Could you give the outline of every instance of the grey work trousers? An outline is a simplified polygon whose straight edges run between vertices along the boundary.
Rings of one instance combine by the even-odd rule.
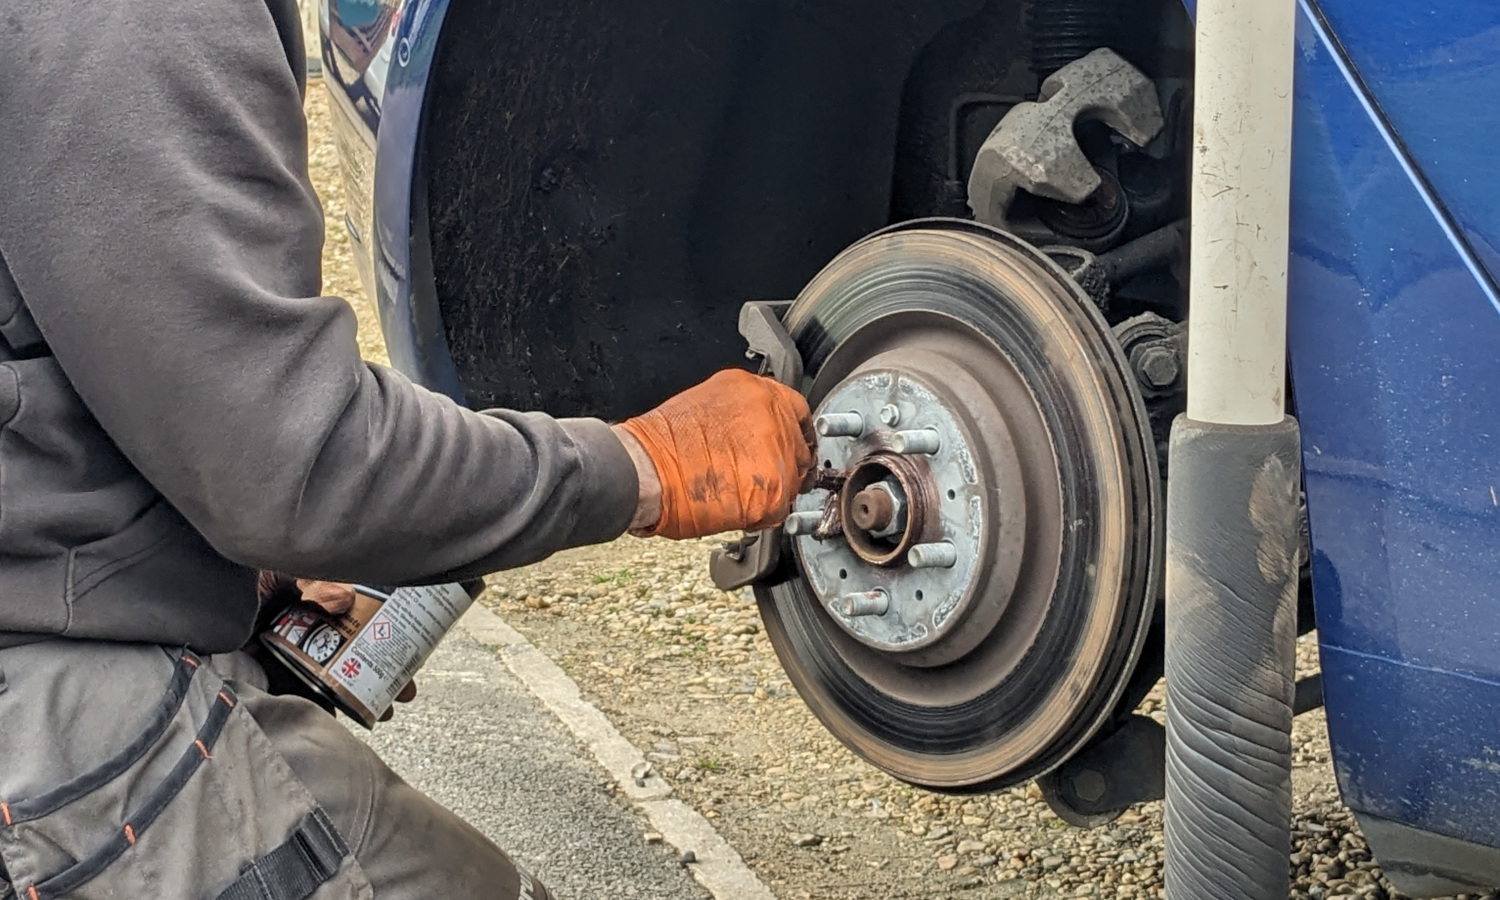
[[[544,900],[551,895],[475,829],[400,779],[330,714],[305,699],[267,694],[265,670],[243,652],[206,658],[164,647],[58,639],[0,651],[0,860],[18,900],[131,898],[295,900],[457,898]],[[288,858],[299,857],[318,877],[276,878]],[[9,893],[0,879],[0,899]]]

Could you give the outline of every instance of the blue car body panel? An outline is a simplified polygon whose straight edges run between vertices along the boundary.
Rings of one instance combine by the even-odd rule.
[[[1388,97],[1358,62],[1371,57],[1387,61],[1386,85],[1400,81],[1385,45],[1426,36],[1395,29],[1411,13],[1403,4],[1324,1],[1325,21],[1309,5],[1299,23],[1294,147],[1290,335],[1296,402],[1304,436],[1306,484],[1313,542],[1313,576],[1330,732],[1343,798],[1358,811],[1490,846],[1500,846],[1500,637],[1500,444],[1500,320],[1489,278],[1466,244],[1500,226],[1500,209],[1469,193],[1449,199],[1433,187],[1477,171],[1465,164],[1474,147],[1401,132],[1400,113],[1412,104]],[[1419,53],[1402,46],[1399,56],[1424,58],[1420,71],[1441,82],[1431,60],[1448,57],[1458,83],[1470,83],[1474,72],[1459,57],[1431,44]],[[1342,34],[1343,57],[1326,23],[1361,18],[1360,41]],[[1467,101],[1433,90],[1429,103],[1456,102],[1446,112],[1457,120]]]
[[[391,363],[418,383],[462,401],[464,395],[448,352],[435,298],[421,294],[421,285],[431,280],[413,277],[414,256],[412,222],[422,212],[414,200],[424,100],[448,0],[379,0],[396,26],[372,65],[382,67],[380,72],[361,71],[351,79],[333,62],[337,43],[326,33],[322,41],[336,112],[336,137],[346,173],[356,170],[366,177],[348,185],[346,200],[351,212],[350,229],[361,278],[377,307]],[[345,6],[354,6],[368,20],[371,0],[324,0],[325,23],[334,23]],[[356,210],[364,210],[361,200],[369,205],[362,222],[354,217]]]
[[[446,349],[446,341],[434,297],[420,295],[421,286],[432,281],[413,277],[414,266],[420,264],[411,235],[414,215],[426,215],[413,200],[420,144],[416,139],[421,127],[426,84],[432,68],[446,0],[416,0],[410,3],[395,35],[392,61],[382,101],[383,112],[377,142],[374,188],[375,197],[373,271],[377,306],[393,364],[422,384],[463,401],[457,374]]]
[[[1290,343],[1297,412],[1303,429],[1315,596],[1335,766],[1345,800],[1357,812],[1500,848],[1500,603],[1500,311],[1493,284],[1500,267],[1500,183],[1488,169],[1500,121],[1500,8],[1485,0],[1410,5],[1406,0],[1303,0],[1298,35],[1292,234]],[[336,73],[333,87],[346,166],[372,173],[359,189],[374,200],[366,224],[350,220],[394,364],[431,388],[462,397],[430,287],[423,287],[420,197],[413,203],[423,101],[448,0],[379,0],[399,12],[380,93],[371,93],[367,70],[355,84]],[[354,0],[324,0],[337,9]]]
[[[1500,181],[1489,176],[1500,126],[1500,5],[1490,2],[1379,4],[1375,9],[1357,0],[1324,0],[1320,10],[1398,138],[1453,219],[1460,233],[1492,275],[1500,269]]]

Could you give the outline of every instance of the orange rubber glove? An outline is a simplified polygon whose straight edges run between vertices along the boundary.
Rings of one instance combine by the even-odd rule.
[[[810,411],[803,396],[769,378],[730,368],[673,397],[655,409],[619,426],[638,442],[654,466],[661,485],[660,517],[654,525],[639,529],[634,533],[678,539],[706,536],[739,529],[758,530],[782,523],[803,480],[814,464],[810,444]]]

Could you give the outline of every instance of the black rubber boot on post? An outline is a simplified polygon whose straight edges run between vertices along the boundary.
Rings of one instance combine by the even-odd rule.
[[[1290,736],[1293,714],[1299,558],[1300,437],[1295,419],[1264,427],[1208,424],[1181,416],[1174,424],[1171,440],[1166,563],[1166,640],[1167,722],[1164,880],[1167,900],[1283,900],[1288,896],[1291,804]]]

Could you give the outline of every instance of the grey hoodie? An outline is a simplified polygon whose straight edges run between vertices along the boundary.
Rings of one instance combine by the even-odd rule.
[[[233,649],[248,640],[257,612],[254,569],[385,584],[460,578],[535,561],[560,548],[614,538],[625,529],[636,505],[637,483],[629,456],[603,422],[499,411],[478,415],[359,358],[352,309],[340,298],[319,296],[322,219],[307,173],[294,0],[182,0],[161,4],[109,0],[94,4],[8,3],[0,13],[0,647],[51,635],[190,645],[204,653]]]

